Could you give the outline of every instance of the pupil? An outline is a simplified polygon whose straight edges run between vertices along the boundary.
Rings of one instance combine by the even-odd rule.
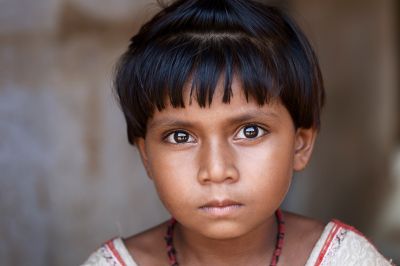
[[[175,132],[174,135],[174,140],[178,143],[180,143],[187,142],[189,138],[189,135],[187,133],[183,132]]]
[[[248,138],[253,138],[257,136],[258,134],[258,128],[255,126],[249,126],[244,129],[244,135]]]

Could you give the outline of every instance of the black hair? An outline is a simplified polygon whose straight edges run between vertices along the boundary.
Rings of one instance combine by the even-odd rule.
[[[267,6],[258,2],[246,0],[178,0],[163,9],[144,25],[136,35],[132,37],[128,50],[122,56],[117,66],[114,87],[127,123],[128,136],[129,142],[133,145],[136,138],[145,137],[147,122],[154,112],[156,108],[161,111],[169,100],[173,107],[184,107],[183,90],[191,81],[190,97],[195,99],[202,108],[211,104],[217,83],[222,77],[224,84],[223,103],[229,103],[232,93],[231,85],[233,77],[238,77],[247,100],[252,96],[261,106],[271,99],[279,98],[290,114],[296,128],[320,128],[320,113],[324,100],[324,88],[317,58],[306,37],[292,19],[275,7]]]

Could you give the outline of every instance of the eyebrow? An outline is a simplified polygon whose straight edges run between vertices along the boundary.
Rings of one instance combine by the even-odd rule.
[[[274,119],[279,119],[279,116],[274,112],[270,111],[268,112],[260,110],[257,110],[250,113],[246,113],[241,115],[235,116],[231,118],[227,119],[228,123],[233,123],[231,124],[239,123],[255,119],[259,119],[261,117],[266,117]]]
[[[237,124],[256,119],[258,119],[261,117],[267,117],[273,119],[279,119],[279,116],[274,112],[269,111],[269,112],[264,111],[260,110],[256,110],[248,113],[240,114],[236,116],[229,117],[226,121],[227,124]],[[149,128],[153,127],[157,125],[159,127],[192,127],[194,123],[184,120],[179,119],[172,117],[167,117],[152,121],[148,124]]]

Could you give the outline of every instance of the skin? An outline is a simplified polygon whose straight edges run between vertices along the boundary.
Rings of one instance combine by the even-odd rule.
[[[316,136],[316,129],[295,128],[290,115],[278,99],[260,107],[252,98],[248,102],[242,92],[240,83],[235,79],[232,85],[233,97],[229,104],[222,103],[222,87],[218,86],[210,107],[202,108],[194,101],[190,104],[187,94],[185,108],[174,108],[170,106],[161,111],[155,111],[153,117],[148,121],[146,137],[137,139],[136,143],[148,175],[153,181],[162,202],[172,215],[178,222],[175,228],[174,241],[180,265],[266,265],[270,262],[274,248],[277,229],[274,212],[279,208],[290,186],[294,171],[303,170],[310,158]],[[304,265],[323,228],[322,224],[316,221],[285,212],[286,230],[285,244],[280,260],[280,265]],[[132,255],[140,265],[169,265],[163,238],[167,227],[165,223],[124,241]]]

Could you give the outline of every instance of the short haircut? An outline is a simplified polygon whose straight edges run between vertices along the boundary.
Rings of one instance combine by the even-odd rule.
[[[242,89],[248,101],[250,96],[260,105],[267,103],[272,99],[279,99],[289,112],[296,128],[320,128],[320,114],[324,99],[324,91],[322,78],[317,58],[307,39],[293,20],[277,8],[253,1],[245,0],[178,0],[163,9],[148,22],[142,26],[139,32],[131,38],[129,48],[122,56],[117,66],[114,84],[114,88],[127,123],[128,139],[132,145],[138,137],[145,138],[148,119],[152,117],[156,108],[161,112],[168,100],[174,108],[184,107],[183,90],[190,85],[190,97],[195,99],[201,107],[207,107],[212,103],[214,91],[221,77],[224,85],[222,101],[228,104],[232,95],[231,83],[234,76],[240,80]]]

